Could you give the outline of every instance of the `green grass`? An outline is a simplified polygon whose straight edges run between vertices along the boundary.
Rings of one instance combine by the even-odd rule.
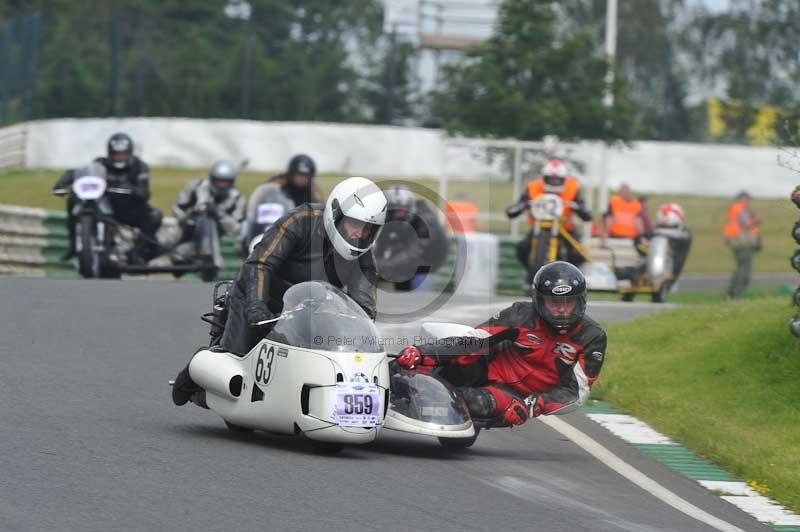
[[[667,295],[667,302],[671,303],[688,304],[694,305],[727,301],[727,296],[722,290],[716,291],[681,291]],[[767,286],[763,287],[754,287],[748,288],[745,294],[745,299],[751,299],[780,296],[784,297],[788,300],[792,294],[792,289],[784,286]],[[592,292],[588,299],[595,301],[620,301],[622,297],[618,294],[603,292]],[[640,302],[650,302],[650,296],[646,294],[636,296],[635,301]]]
[[[768,297],[748,300],[700,305],[662,313],[631,322],[607,325],[609,341],[608,356],[594,395],[639,418],[740,479],[768,486],[770,495],[794,511],[800,512],[800,347],[800,341],[790,334],[787,324],[794,311],[785,297]]]
[[[652,215],[660,204],[669,201],[676,201],[684,207],[689,225],[694,230],[695,240],[685,270],[689,272],[721,272],[732,271],[734,264],[732,253],[723,243],[722,229],[730,199],[681,196],[650,195],[650,208]],[[753,207],[764,219],[762,230],[765,250],[755,256],[754,267],[755,272],[791,272],[789,258],[796,247],[789,233],[799,212],[788,199],[784,200],[754,200]],[[48,193],[61,172],[54,171],[28,170],[0,171],[0,203],[13,204],[61,210],[65,201]],[[463,194],[478,205],[481,212],[502,214],[506,206],[511,203],[511,183],[483,181],[453,181],[448,182],[447,198]],[[152,172],[152,202],[166,213],[170,212],[172,203],[180,190],[189,180],[206,175],[202,170],[155,168]],[[244,172],[240,177],[238,187],[247,195],[271,173]],[[503,219],[481,222],[482,230],[507,234],[510,222]],[[342,176],[323,175],[317,179],[326,194]],[[438,180],[421,179],[416,182],[438,192]]]

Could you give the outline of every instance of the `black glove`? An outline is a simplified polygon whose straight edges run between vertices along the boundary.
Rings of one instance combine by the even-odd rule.
[[[255,324],[264,321],[269,320],[275,317],[269,310],[265,302],[260,300],[252,301],[246,304],[245,313],[248,324],[252,327],[263,327]]]
[[[205,203],[198,205],[195,209],[196,214],[204,214],[208,216],[213,219],[218,219],[218,213],[215,204],[211,203]]]
[[[507,217],[511,219],[515,218],[524,212],[528,207],[528,202],[520,202],[507,207],[506,212]]]

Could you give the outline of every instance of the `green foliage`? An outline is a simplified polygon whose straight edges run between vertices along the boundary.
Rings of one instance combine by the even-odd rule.
[[[227,18],[223,11],[225,1],[187,2],[176,0],[131,0],[74,2],[66,0],[36,0],[0,10],[0,16],[40,12],[43,19],[33,117],[131,116],[242,117],[264,120],[364,121],[383,116],[374,98],[371,109],[363,103],[367,88],[363,79],[380,75],[387,47],[377,45],[386,40],[381,34],[381,5],[379,0],[355,0],[332,2],[325,0],[250,0],[253,15],[249,21]],[[248,52],[250,59],[250,95],[246,113],[242,102]],[[374,69],[363,73],[352,61],[351,49],[364,50],[365,65]],[[118,73],[115,92],[113,82],[114,63]],[[408,68],[408,61],[398,63],[398,69]]]
[[[626,87],[618,72],[614,87],[615,103],[611,108],[605,108],[602,101],[606,86],[605,80],[607,64],[591,36],[584,32],[560,34],[557,27],[558,18],[554,3],[543,0],[507,0],[500,8],[498,29],[489,41],[471,50],[464,61],[445,70],[444,88],[434,97],[433,112],[442,118],[447,128],[458,133],[536,139],[550,134],[565,138],[630,139],[631,108],[626,96]]]
[[[800,455],[795,451],[800,435],[800,426],[797,422],[797,381],[800,377],[800,344],[789,332],[788,321],[793,312],[789,296],[695,306],[662,313],[627,324],[612,324],[607,327],[609,340],[608,357],[595,390],[612,404],[634,414],[664,433],[744,480],[754,480],[769,487],[773,496],[796,511],[800,509]]]
[[[701,80],[709,85],[722,88],[721,98],[731,101],[721,114],[727,131],[724,140],[735,142],[748,142],[748,129],[754,124],[758,111],[765,106],[774,106],[781,110],[781,119],[775,127],[775,135],[785,142],[787,140],[785,123],[790,124],[789,133],[796,130],[800,107],[797,102],[800,98],[800,64],[797,60],[797,29],[800,25],[800,3],[780,0],[732,0],[729,10],[715,13],[699,10],[692,16],[692,23],[686,26],[683,37],[683,48],[688,52]]]
[[[631,2],[618,2],[618,30],[616,54],[616,64],[628,82],[628,96],[633,104],[633,137],[637,139],[657,139],[661,140],[686,139],[694,134],[693,125],[685,101],[689,76],[676,58],[680,50],[677,45],[677,35],[679,28],[676,21],[684,6],[684,0],[638,0]],[[605,35],[606,0],[573,0],[561,3],[566,15],[566,26],[569,31],[589,31],[598,47],[603,47]]]

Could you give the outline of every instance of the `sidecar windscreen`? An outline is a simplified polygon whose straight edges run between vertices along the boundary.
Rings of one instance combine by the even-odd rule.
[[[284,295],[283,318],[276,322],[267,338],[296,347],[325,351],[380,353],[384,351],[383,344],[373,323],[361,307],[341,291],[329,284],[315,281],[309,281],[292,286]]]
[[[411,420],[424,424],[449,425],[458,426],[469,422],[470,417],[464,401],[456,395],[452,387],[429,375],[416,372],[402,371],[391,376],[391,410]]]

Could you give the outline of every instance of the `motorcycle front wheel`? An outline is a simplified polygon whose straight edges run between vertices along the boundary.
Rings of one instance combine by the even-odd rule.
[[[80,240],[80,250],[78,258],[79,274],[85,278],[100,278],[100,258],[96,251],[95,221],[92,216],[83,216],[79,222],[80,228],[78,236]]]

